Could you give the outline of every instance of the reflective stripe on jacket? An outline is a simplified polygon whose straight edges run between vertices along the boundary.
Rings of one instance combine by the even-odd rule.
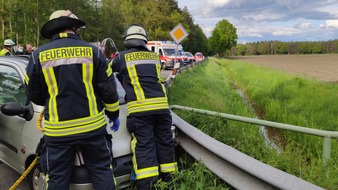
[[[7,49],[5,48],[0,51],[0,56],[11,55],[11,52]]]
[[[126,97],[128,110],[128,114],[136,113],[159,110],[169,109],[167,97],[165,88],[161,81],[161,66],[159,57],[157,53],[149,51],[148,49],[140,47],[142,48],[133,48],[126,51],[121,52],[110,64],[112,64],[113,72],[117,72],[121,74],[123,79],[123,85],[127,95]]]
[[[45,129],[45,135],[50,136],[65,136],[86,133],[106,126],[104,114],[113,120],[119,116],[119,106],[118,97],[115,80],[106,59],[98,48],[82,41],[74,34],[61,33],[52,36],[52,42],[44,45],[34,51],[30,59],[27,69],[27,76],[24,78],[27,85],[27,94],[30,100],[36,104],[45,106],[45,121],[44,125]]]

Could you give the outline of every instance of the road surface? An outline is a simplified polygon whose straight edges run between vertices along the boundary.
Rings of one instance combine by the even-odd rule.
[[[8,190],[16,181],[16,180],[20,178],[20,175],[11,168],[2,163],[0,163],[0,190]],[[18,190],[29,190],[29,188],[27,180],[26,179],[22,181],[22,183],[15,189]]]

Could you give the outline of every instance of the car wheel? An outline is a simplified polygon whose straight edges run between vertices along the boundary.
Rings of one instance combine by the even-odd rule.
[[[168,69],[167,68],[165,63],[162,63],[162,69],[164,70]]]
[[[44,173],[40,172],[39,168],[38,170],[38,165],[35,165],[28,175],[28,179],[29,185],[31,190],[35,190],[46,189],[46,177]]]

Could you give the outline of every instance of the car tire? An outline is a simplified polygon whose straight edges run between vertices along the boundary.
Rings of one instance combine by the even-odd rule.
[[[162,69],[164,70],[168,69],[167,68],[165,63],[162,63]]]
[[[31,190],[42,189],[46,189],[47,184],[46,182],[46,178],[45,174],[41,172],[38,168],[39,168],[37,163],[29,173],[27,177],[28,179],[29,186]]]

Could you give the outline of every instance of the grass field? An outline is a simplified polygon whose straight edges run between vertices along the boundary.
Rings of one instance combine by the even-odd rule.
[[[271,55],[249,56],[239,56],[229,57],[229,59],[240,60],[246,62],[260,65],[267,66],[271,68],[289,72],[306,77],[322,81],[338,83],[338,54],[315,54],[311,55]]]
[[[313,128],[337,131],[338,109],[338,86],[335,77],[327,74],[316,80],[311,80],[317,77],[316,73],[338,73],[334,60],[328,61],[324,57],[330,57],[335,55],[320,55],[301,61],[299,56],[261,56],[233,57],[229,60],[212,58],[195,68],[184,73],[176,78],[174,84],[170,90],[169,96],[170,104],[175,104],[249,117],[254,117],[249,106],[238,93],[236,89],[242,90],[252,105],[256,107],[262,119]],[[259,130],[226,120],[218,120],[188,113],[178,114],[194,126],[219,140],[268,164],[330,190],[338,188],[337,167],[337,142],[333,141],[332,159],[329,164],[330,168],[329,174],[322,164],[322,139],[289,132],[278,131],[279,139],[275,139],[280,146],[282,153],[277,152],[265,146],[264,141],[259,133]],[[323,64],[323,69],[317,66]],[[292,58],[297,58],[293,63]],[[321,59],[324,63],[317,61]]]

